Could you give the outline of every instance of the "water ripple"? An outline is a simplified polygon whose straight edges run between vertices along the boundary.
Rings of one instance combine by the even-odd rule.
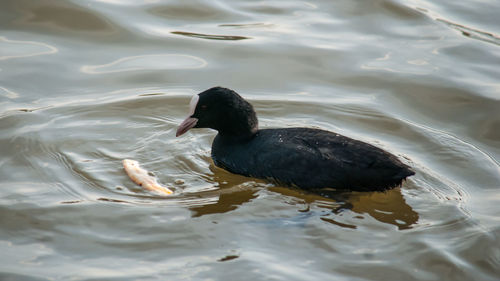
[[[218,25],[221,27],[225,27],[242,28],[272,28],[276,26],[275,24],[267,23],[248,23],[244,24],[222,24]]]
[[[474,39],[480,40],[485,42],[494,44],[500,46],[500,35],[495,34],[491,32],[481,31],[483,30],[476,29],[460,24],[444,19],[440,18],[437,18],[436,20],[444,23],[452,28],[453,28],[460,31],[464,36]]]
[[[205,39],[216,40],[238,40],[251,39],[251,37],[240,36],[230,35],[215,35],[196,33],[177,31],[172,31],[171,33],[173,34],[185,36],[189,37]]]
[[[81,71],[88,74],[95,74],[110,73],[131,71],[144,70],[179,69],[188,69],[201,68],[207,65],[207,62],[201,58],[189,55],[179,54],[155,54],[153,55],[141,55],[122,58],[107,64],[99,65],[86,65],[81,67]]]
[[[53,54],[59,50],[55,47],[45,43],[33,41],[25,41],[11,40],[4,37],[0,36],[0,60],[4,60],[16,58],[23,58],[35,56]]]
[[[3,95],[10,99],[15,99],[19,97],[19,94],[4,87],[0,87],[0,89],[3,93],[1,94]]]

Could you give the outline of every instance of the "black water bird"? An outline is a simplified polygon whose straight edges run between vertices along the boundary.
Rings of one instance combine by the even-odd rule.
[[[175,136],[180,136],[192,128],[210,128],[218,131],[212,145],[211,155],[215,165],[236,174],[270,180],[275,183],[307,189],[331,188],[358,191],[380,191],[401,185],[404,179],[415,174],[410,168],[388,152],[369,144],[328,131],[310,128],[292,128],[258,129],[258,121],[252,105],[231,89],[215,87],[194,96],[190,103],[190,111],[188,116],[179,126]]]

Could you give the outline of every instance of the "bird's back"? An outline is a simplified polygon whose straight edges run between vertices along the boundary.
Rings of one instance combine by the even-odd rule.
[[[304,128],[286,128],[284,129],[268,129],[260,130],[250,139],[244,141],[231,139],[218,135],[214,141],[212,148],[212,157],[216,165],[235,173],[253,177],[269,179],[282,184],[295,186],[306,189],[314,189],[327,187],[354,190],[384,190],[401,184],[403,179],[415,173],[393,155],[372,145],[334,133],[318,129]]]

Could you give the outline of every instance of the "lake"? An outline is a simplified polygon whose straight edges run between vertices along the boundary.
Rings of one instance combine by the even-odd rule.
[[[91,0],[85,1],[1,0],[0,21],[0,280],[498,280],[500,271],[500,2],[491,0],[463,1],[390,0],[354,1],[229,1]],[[235,175],[214,166],[209,154],[215,131],[197,128],[176,139],[175,130],[186,116],[191,96],[213,86],[225,86],[238,92],[255,106],[261,127],[310,127],[326,129],[373,144],[394,154],[416,171],[402,186],[385,192],[331,192],[324,196]],[[126,158],[137,160],[175,193],[167,198],[144,190],[127,177],[120,162]]]

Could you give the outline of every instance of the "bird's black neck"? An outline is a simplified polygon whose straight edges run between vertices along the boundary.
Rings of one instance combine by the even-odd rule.
[[[259,128],[256,127],[252,128],[241,128],[240,130],[233,128],[230,130],[218,130],[218,137],[222,140],[226,142],[235,142],[244,141],[253,138],[256,133],[257,133],[258,129]]]
[[[227,119],[217,122],[216,129],[221,137],[229,139],[234,139],[236,140],[241,139],[245,139],[253,137],[258,130],[258,120],[255,112],[251,106],[246,107],[240,107],[239,109],[229,113]]]

